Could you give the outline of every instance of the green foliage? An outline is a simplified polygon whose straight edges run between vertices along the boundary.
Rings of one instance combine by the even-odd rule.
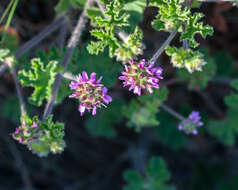
[[[139,28],[135,28],[134,32],[126,38],[124,33],[118,31],[119,29],[123,29],[125,26],[129,26],[128,19],[130,15],[125,11],[122,3],[118,0],[114,0],[106,4],[105,18],[100,14],[98,8],[88,8],[87,14],[92,21],[92,25],[97,28],[91,31],[91,35],[95,37],[98,41],[93,41],[89,44],[87,48],[90,54],[94,54],[98,55],[101,51],[102,53],[106,47],[109,47],[109,57],[116,57],[118,61],[122,61],[125,62],[131,59],[137,55],[142,53],[142,33]],[[120,41],[116,35],[119,33]],[[130,10],[130,5],[129,8]]]
[[[51,46],[48,52],[47,52],[40,50],[37,53],[37,57],[39,57],[42,62],[47,63],[51,61],[56,60],[60,63],[62,63],[64,59],[66,52],[66,48],[63,48],[63,50],[61,50],[55,46]],[[57,104],[59,103],[66,97],[70,94],[70,90],[68,86],[69,81],[63,78],[59,88],[55,102]],[[74,52],[70,61],[69,64],[70,65],[74,62],[76,63],[73,64],[77,64],[75,61],[76,60],[78,59],[78,50],[77,48]],[[60,66],[58,66],[59,68],[60,70]]]
[[[10,54],[10,50],[8,49],[0,49],[0,61],[3,62],[4,62],[6,57]]]
[[[238,119],[237,115],[238,107],[238,93],[234,93],[234,92],[229,96],[228,95],[225,99],[225,102],[228,107],[227,115],[225,119],[221,121],[210,121],[208,129],[209,129],[209,133],[215,136],[223,143],[230,146],[235,144],[236,137],[238,134]],[[234,80],[232,83],[232,87],[236,90],[238,90],[238,80]]]
[[[40,121],[36,116],[31,119],[31,118],[26,115],[25,114],[24,119],[25,124],[23,124],[18,128],[16,130],[14,134],[13,132],[13,138],[23,144],[27,145],[28,149],[32,151],[34,153],[41,157],[46,156],[51,152],[55,154],[57,153],[61,153],[64,149],[65,145],[65,143],[63,139],[64,135],[64,124],[59,122],[53,123],[52,120],[52,115],[48,116],[44,122]]]
[[[128,106],[124,106],[123,110],[123,114],[129,121],[127,122],[127,126],[130,127],[134,127],[137,132],[139,132],[140,131],[142,127],[146,127],[157,126],[159,125],[159,122],[156,117],[159,111],[159,105],[164,101],[167,99],[168,91],[165,87],[160,90],[155,90],[153,94],[138,97],[137,100],[133,99],[129,104]]]
[[[174,67],[181,68],[185,68],[190,72],[188,73],[193,73],[195,70],[200,71],[202,70],[202,66],[206,64],[206,63],[203,57],[203,54],[198,51],[193,51],[192,49],[188,49],[186,50],[183,48],[179,48],[168,46],[167,46],[165,50],[168,55],[171,56],[171,63],[172,63]]]
[[[207,35],[212,35],[213,33],[213,28],[207,25],[204,26],[202,22],[198,22],[204,17],[201,13],[196,13],[192,14],[189,7],[184,7],[184,0],[152,0],[150,4],[156,6],[159,8],[159,12],[152,24],[153,27],[157,30],[162,30],[169,31],[171,32],[176,30],[181,33],[180,41],[187,40],[188,40],[190,47],[193,48],[198,47],[199,43],[195,41],[194,37],[197,33],[201,34],[204,39]]]
[[[23,70],[19,71],[18,76],[19,81],[20,81],[23,86],[30,86],[34,88],[34,91],[29,100],[30,103],[37,106],[41,106],[44,99],[48,100],[50,97],[52,92],[52,88],[56,75],[59,70],[60,67],[57,67],[58,62],[56,61],[51,61],[47,64],[42,62],[39,58],[36,58],[31,60],[31,69],[27,70]]]
[[[113,100],[108,106],[108,107],[96,115],[96,116],[88,118],[86,122],[86,127],[93,136],[101,137],[99,136],[101,136],[109,138],[114,137],[115,137],[116,133],[115,128],[114,130],[113,125],[117,124],[121,121],[123,117],[122,114],[117,114],[122,112],[122,108],[124,104],[124,101],[120,99],[116,99],[118,100]]]
[[[190,10],[188,8],[182,9],[182,5],[184,2],[184,0],[152,0],[150,4],[159,8],[159,12],[155,19],[152,23],[152,25],[156,30],[160,30],[171,31],[177,30],[181,31],[181,24],[184,23],[190,14]]]
[[[171,190],[175,190],[175,187],[166,184],[166,183],[170,178],[170,174],[168,170],[167,169],[166,164],[163,159],[162,159],[158,157],[153,157],[150,161],[147,167],[145,172],[145,176],[141,176],[138,172],[131,170],[127,170],[124,174],[124,179],[129,183],[123,187],[123,190]]]
[[[187,21],[185,25],[185,32],[183,32],[180,38],[181,42],[183,40],[188,40],[189,42],[190,47],[195,48],[199,45],[199,43],[195,41],[194,37],[197,33],[201,34],[203,38],[206,38],[207,35],[212,35],[213,33],[213,28],[208,25],[206,25],[204,26],[202,22],[199,22],[200,19],[203,18],[203,14],[199,13],[194,13],[193,15],[189,16]]]
[[[207,49],[201,49],[200,52],[204,55],[204,59],[207,64],[203,66],[203,72],[195,71],[191,74],[188,73],[187,70],[182,69],[178,70],[177,71],[177,76],[183,81],[188,81],[188,85],[189,89],[193,90],[196,89],[204,89],[207,85],[209,80],[210,80],[215,76],[216,72],[216,67],[215,60],[211,57],[209,56],[208,51]]]

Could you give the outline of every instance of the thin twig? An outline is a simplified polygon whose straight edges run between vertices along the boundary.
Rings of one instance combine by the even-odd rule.
[[[39,43],[49,35],[55,31],[60,27],[66,22],[65,16],[63,15],[61,16],[48,26],[37,35],[29,41],[27,42],[23,45],[15,52],[14,53],[15,57],[18,58],[29,50],[33,47]]]
[[[70,60],[74,50],[81,36],[82,32],[85,27],[86,23],[86,11],[92,2],[92,0],[88,0],[80,17],[71,37],[67,46],[67,51],[62,65],[65,69],[66,68]],[[46,106],[44,111],[43,118],[41,119],[45,120],[48,115],[51,114],[56,96],[58,91],[59,86],[62,79],[62,77],[59,73],[56,78],[55,82],[53,86],[53,91],[51,96]]]
[[[14,52],[15,58],[18,58],[35,46],[38,44],[49,35],[53,32],[55,31],[66,22],[64,14],[63,16],[61,16],[48,26],[42,31],[30,40],[21,46],[18,50]],[[7,70],[8,66],[7,64],[2,64],[0,68],[0,75],[1,75]]]
[[[187,119],[180,114],[168,106],[163,103],[163,104],[160,105],[160,107],[164,109],[164,110],[172,115],[179,120],[183,121],[183,120]]]
[[[173,33],[172,31],[167,39],[157,51],[150,60],[149,63],[151,62],[155,62],[158,58],[163,52],[167,45],[169,45],[171,41],[172,41],[175,36],[177,32],[178,31],[173,31]]]
[[[17,93],[18,99],[19,99],[21,114],[22,116],[26,114],[26,113],[23,97],[21,92],[19,83],[17,79],[17,76],[16,71],[14,67],[14,59],[13,57],[10,57],[6,58],[6,64],[9,66],[11,74],[12,74],[14,80],[15,86]]]

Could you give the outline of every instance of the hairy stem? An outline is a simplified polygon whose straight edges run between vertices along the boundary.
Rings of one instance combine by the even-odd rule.
[[[7,58],[6,59],[6,64],[9,66],[11,74],[12,74],[14,80],[15,86],[17,93],[18,99],[19,99],[21,114],[21,116],[25,115],[26,113],[23,97],[21,92],[19,83],[17,79],[17,76],[16,71],[14,67],[14,61],[15,63],[14,57],[9,57]]]
[[[15,57],[18,58],[32,48],[39,43],[49,35],[55,31],[60,27],[66,22],[65,16],[63,15],[61,16],[48,26],[37,35],[29,41],[27,42],[23,45],[15,52],[14,53]]]
[[[169,45],[171,41],[172,41],[175,36],[177,32],[178,31],[174,31],[172,32],[171,32],[169,36],[159,49],[157,51],[149,61],[150,62],[155,62],[158,58],[163,52],[167,45]]]
[[[164,104],[161,104],[160,107],[162,108],[167,112],[179,120],[181,120],[182,121],[186,119],[185,117],[184,117],[180,114],[168,106]]]
[[[65,17],[66,16],[62,15],[48,26],[46,28],[33,38],[24,44],[16,51],[14,53],[16,59],[23,55],[25,53],[38,44],[49,35],[53,32],[55,31],[66,22]],[[8,66],[7,64],[4,64],[0,66],[0,76],[7,70]]]
[[[67,51],[64,59],[62,65],[65,69],[66,68],[70,60],[74,50],[81,36],[83,30],[86,24],[86,12],[87,8],[91,5],[92,1],[93,0],[88,0],[86,3],[82,13],[79,18],[78,22],[68,43],[67,47]],[[43,116],[43,121],[47,118],[49,114],[51,114],[56,96],[58,91],[59,86],[62,79],[62,75],[58,74],[56,78],[55,82],[53,86],[53,91],[51,96],[45,108]]]

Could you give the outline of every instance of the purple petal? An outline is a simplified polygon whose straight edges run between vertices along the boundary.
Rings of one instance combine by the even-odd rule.
[[[93,82],[95,82],[96,78],[96,73],[94,72],[92,73],[91,73],[90,77],[90,81]]]
[[[94,106],[93,108],[92,115],[96,115],[96,108],[98,107]]]
[[[107,92],[107,88],[105,87],[103,87],[102,91],[102,95],[105,96]]]
[[[194,136],[195,135],[199,134],[198,133],[198,132],[195,128],[193,131]]]
[[[98,80],[97,79],[96,84],[99,84],[101,81],[103,77],[101,75]]]
[[[85,111],[85,107],[86,109],[85,105],[80,104],[78,109],[81,114],[81,116],[83,116]]]
[[[86,72],[84,70],[82,73],[82,77],[84,81],[88,81],[88,76]]]
[[[103,101],[107,104],[109,104],[112,100],[111,96],[107,96],[109,95],[103,97]]]
[[[23,142],[23,138],[22,137],[19,139],[19,143],[22,143]]]
[[[179,123],[178,130],[183,130],[184,127],[180,124]]]
[[[141,88],[137,86],[135,86],[134,91],[134,93],[139,95],[140,97],[141,93]]]
[[[124,76],[119,76],[119,78],[117,79],[122,80],[126,80],[128,78]]]
[[[78,88],[78,82],[74,81],[71,81],[70,85],[68,86],[72,89],[70,90],[74,90]]]
[[[148,67],[150,70],[154,65],[155,63],[154,62],[150,62],[149,66]]]
[[[133,65],[135,63],[133,62],[135,61],[131,60],[129,61],[130,65]]]
[[[148,87],[148,89],[149,93],[153,93],[153,89],[150,87]]]

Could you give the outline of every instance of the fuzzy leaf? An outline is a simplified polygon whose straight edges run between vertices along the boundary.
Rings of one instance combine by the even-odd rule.
[[[134,127],[137,132],[139,132],[140,131],[142,127],[146,127],[157,126],[159,125],[159,121],[157,120],[156,116],[159,111],[158,107],[161,103],[167,99],[168,89],[164,88],[160,90],[157,90],[152,94],[144,96],[137,98],[137,100],[133,99],[128,106],[124,106],[123,111],[123,115],[130,120],[127,122],[127,126],[130,127]]]
[[[38,58],[36,58],[31,60],[31,69],[27,70],[23,70],[19,71],[18,76],[19,81],[20,81],[23,86],[30,86],[34,88],[34,92],[33,93],[29,99],[29,102],[37,106],[41,106],[44,99],[48,100],[50,97],[52,92],[52,88],[57,72],[58,72],[57,67],[58,62],[56,61],[51,61],[47,64],[45,64]]]
[[[186,20],[185,28],[185,32],[183,32],[180,38],[181,42],[183,40],[188,40],[189,42],[190,47],[195,48],[200,44],[196,42],[194,37],[197,33],[201,34],[203,38],[206,38],[207,35],[212,35],[213,33],[213,29],[211,26],[207,25],[204,26],[202,22],[199,22],[200,19],[203,18],[203,14],[199,13],[194,13],[194,14],[189,16],[187,22]]]
[[[146,169],[145,175],[143,178],[138,172],[131,170],[127,170],[124,174],[124,179],[129,183],[123,187],[123,190],[161,190],[175,190],[174,186],[168,185],[165,183],[170,179],[170,174],[167,169],[164,160],[158,157],[154,157],[150,160],[149,164]]]
[[[154,28],[157,30],[163,30],[173,32],[171,31],[177,30],[181,31],[181,24],[184,23],[190,13],[190,10],[187,8],[186,7],[183,11],[182,9],[182,5],[184,2],[184,0],[152,0],[150,3],[150,5],[155,6],[159,8],[159,10],[158,14],[155,19],[152,23],[153,28]]]

